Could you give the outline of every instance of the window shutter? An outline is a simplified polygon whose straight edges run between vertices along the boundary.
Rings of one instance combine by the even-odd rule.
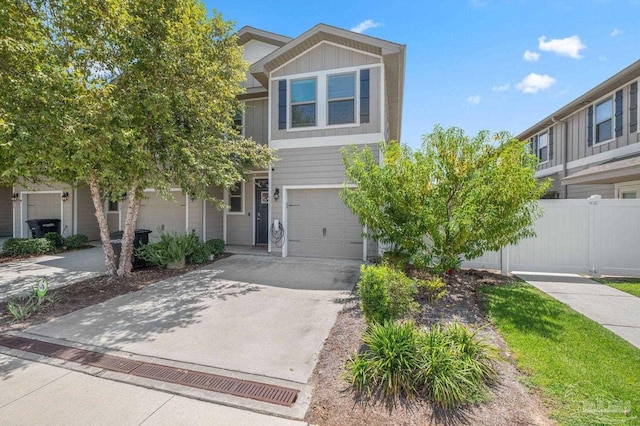
[[[360,71],[360,123],[370,123],[370,69],[364,69]]]
[[[637,131],[638,119],[637,102],[638,104],[638,84],[639,83],[635,82],[631,84],[630,90],[629,113],[629,129],[630,133]]]
[[[537,135],[532,138],[532,141],[533,153],[536,157],[541,158],[539,157],[538,146],[538,135]]]
[[[593,145],[593,123],[594,119],[593,114],[594,110],[593,106],[589,106],[587,114],[588,116],[587,143],[588,147],[594,146]]]
[[[622,116],[623,114],[623,90],[618,90],[615,95],[615,133],[616,137],[622,136],[623,130]]]
[[[554,149],[554,131],[553,127],[550,127],[548,131],[548,157],[550,161],[553,157]]]
[[[278,88],[278,130],[286,129],[287,121],[287,109],[286,105],[287,91],[287,80],[280,80]]]

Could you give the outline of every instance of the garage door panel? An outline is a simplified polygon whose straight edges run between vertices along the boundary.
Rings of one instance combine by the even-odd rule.
[[[161,232],[169,233],[174,232],[178,234],[184,234],[186,231],[186,207],[184,194],[174,194],[177,202],[170,200],[164,200],[157,193],[145,194],[149,198],[142,200],[137,226],[138,229],[148,229],[154,232],[150,235],[152,240],[158,239]]]
[[[340,198],[339,193],[340,189],[310,189],[306,190],[289,190],[288,197],[288,254],[293,256],[361,259],[363,250],[362,235],[362,227],[355,216],[349,211]]]

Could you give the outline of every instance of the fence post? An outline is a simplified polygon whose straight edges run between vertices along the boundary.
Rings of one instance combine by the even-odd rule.
[[[501,248],[500,253],[501,275],[505,276],[509,274],[510,270],[509,259],[509,245],[506,246]]]
[[[589,207],[588,205],[588,252],[589,272],[594,276],[599,276],[599,266],[598,262],[599,260],[597,251],[596,236],[598,229],[597,222],[596,224],[597,211],[601,197],[600,195],[593,195],[588,198]]]

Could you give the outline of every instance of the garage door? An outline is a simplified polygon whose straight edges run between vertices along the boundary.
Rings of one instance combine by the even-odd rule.
[[[26,199],[27,212],[25,220],[36,219],[61,219],[61,206],[62,202],[60,193],[32,193],[23,195],[23,200]],[[24,237],[31,237],[31,232],[25,222],[23,223],[24,231]],[[64,233],[63,229],[60,231]]]
[[[144,195],[149,198],[142,200],[137,226],[138,229],[148,229],[154,232],[149,236],[153,240],[157,239],[162,229],[165,233],[174,232],[183,235],[186,231],[186,198],[182,193],[176,192],[172,194],[178,202],[163,200],[157,193],[147,192]]]
[[[305,189],[305,190],[288,190],[288,219],[288,255],[293,256],[362,259],[363,249],[362,228],[357,219],[347,208],[339,197],[339,189]]]

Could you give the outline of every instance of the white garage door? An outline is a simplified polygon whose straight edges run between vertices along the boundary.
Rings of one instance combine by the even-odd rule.
[[[172,192],[177,202],[170,200],[163,200],[156,192],[144,192],[147,199],[143,199],[141,205],[137,225],[137,229],[148,229],[153,231],[149,238],[153,240],[157,239],[162,231],[166,233],[175,232],[181,235],[186,232],[186,197],[180,192]]]
[[[347,208],[339,197],[339,189],[302,189],[300,190],[288,190],[287,216],[288,226],[288,256],[362,259],[363,251],[362,227],[355,216]]]
[[[26,204],[27,210],[26,219],[61,219],[61,206],[62,202],[60,193],[32,193],[23,195],[23,200],[26,200]],[[26,223],[23,223],[24,231],[24,237],[31,237],[31,232]],[[60,231],[63,232],[62,228]]]

